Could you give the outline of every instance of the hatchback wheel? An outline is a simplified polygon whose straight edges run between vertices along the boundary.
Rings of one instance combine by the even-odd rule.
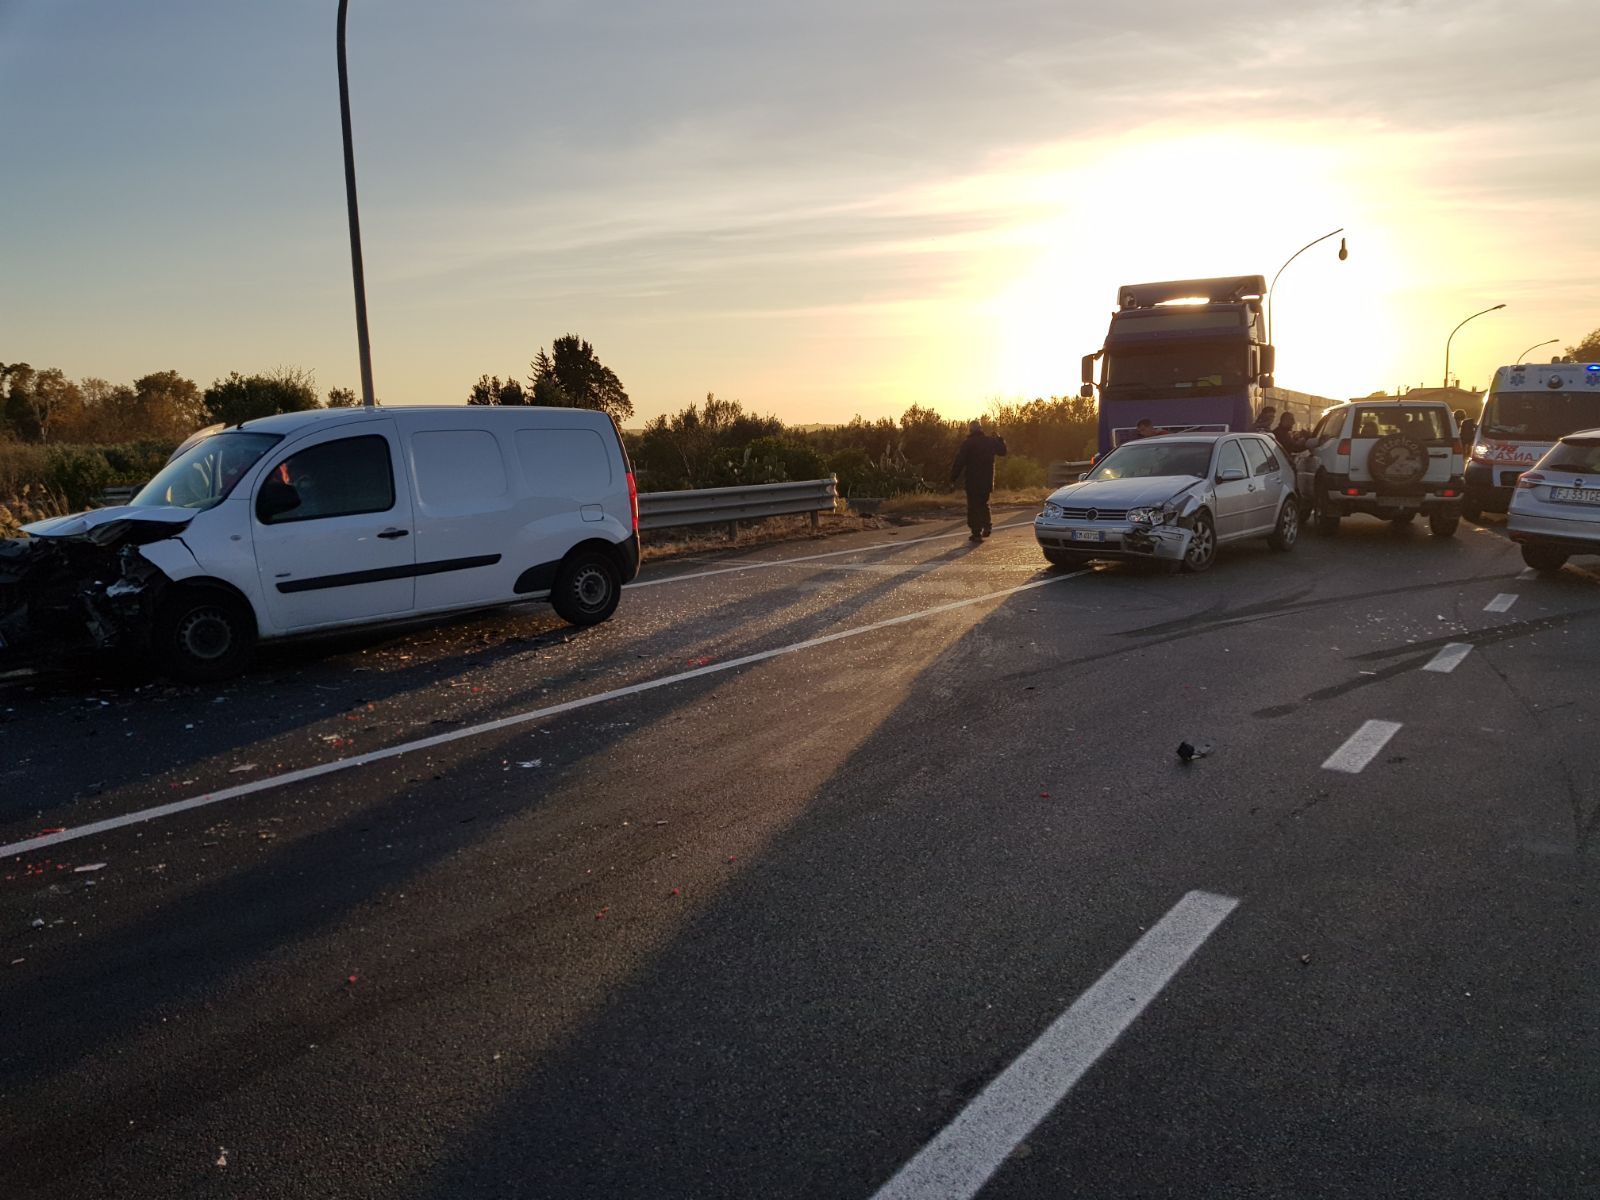
[[[1568,553],[1552,546],[1536,545],[1523,545],[1521,551],[1525,563],[1539,572],[1552,573],[1560,571],[1569,557]]]
[[[1189,546],[1182,562],[1182,570],[1188,573],[1201,573],[1210,568],[1214,562],[1217,546],[1214,525],[1209,512],[1202,510],[1195,515]]]
[[[1274,550],[1286,552],[1293,549],[1298,539],[1300,526],[1298,504],[1292,496],[1285,501],[1280,512],[1277,524],[1268,539],[1269,546]]]
[[[571,555],[562,564],[551,593],[551,603],[558,615],[571,624],[585,626],[596,624],[610,618],[620,601],[621,581],[617,566],[609,556],[597,551],[586,551]]]

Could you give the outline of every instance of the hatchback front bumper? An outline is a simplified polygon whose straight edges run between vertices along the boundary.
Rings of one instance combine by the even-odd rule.
[[[1136,525],[1124,522],[1088,522],[1053,518],[1040,514],[1033,523],[1036,539],[1042,548],[1079,553],[1092,557],[1156,560],[1176,562],[1183,561],[1193,532],[1182,526],[1170,523],[1156,526]]]

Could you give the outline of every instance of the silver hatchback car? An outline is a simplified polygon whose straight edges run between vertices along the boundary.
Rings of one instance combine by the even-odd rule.
[[[1053,492],[1034,524],[1036,538],[1046,559],[1057,566],[1077,566],[1096,558],[1142,559],[1197,573],[1211,567],[1218,545],[1253,537],[1266,537],[1274,550],[1291,551],[1299,537],[1299,513],[1293,468],[1276,442],[1261,434],[1160,435],[1120,445],[1077,482]]]
[[[1510,502],[1507,526],[1510,538],[1521,545],[1524,562],[1539,571],[1558,572],[1572,554],[1600,554],[1600,428],[1565,435],[1530,468],[1517,477]]]

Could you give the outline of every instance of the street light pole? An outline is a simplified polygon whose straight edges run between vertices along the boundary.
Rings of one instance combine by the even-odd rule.
[[[1559,343],[1559,339],[1552,338],[1529,347],[1519,355],[1515,361],[1518,365],[1527,362],[1527,355],[1533,350],[1547,345]]]
[[[1452,331],[1447,339],[1445,360],[1444,387],[1449,388],[1449,368],[1450,346],[1455,334],[1464,325],[1477,317],[1505,308],[1506,304],[1502,303],[1473,314],[1459,323]]]
[[[1269,286],[1267,296],[1267,343],[1272,345],[1272,299],[1277,281],[1283,272],[1299,255],[1313,246],[1336,235],[1343,233],[1343,226],[1331,232],[1313,240],[1297,251],[1280,267]],[[1342,237],[1338,257],[1342,262],[1348,258],[1348,252],[1345,241]]]
[[[375,406],[364,282],[353,150],[346,55],[346,20],[348,0],[340,0],[337,17],[337,54],[342,126],[344,163],[355,299],[363,406]]]

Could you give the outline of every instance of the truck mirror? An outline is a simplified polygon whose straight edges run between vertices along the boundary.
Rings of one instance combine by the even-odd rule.
[[[1274,380],[1272,374],[1262,374],[1259,379],[1259,385],[1264,388],[1269,388],[1274,386]]]
[[[1085,399],[1092,399],[1094,395],[1094,388],[1092,383],[1086,382],[1081,385],[1079,395]]]
[[[1275,369],[1275,347],[1271,345],[1264,345],[1259,348],[1260,373],[1264,376],[1271,376]],[[1269,382],[1266,386],[1271,386]]]
[[[1082,357],[1081,376],[1081,382],[1085,385],[1092,385],[1094,381],[1094,364],[1099,355],[1093,354]]]

